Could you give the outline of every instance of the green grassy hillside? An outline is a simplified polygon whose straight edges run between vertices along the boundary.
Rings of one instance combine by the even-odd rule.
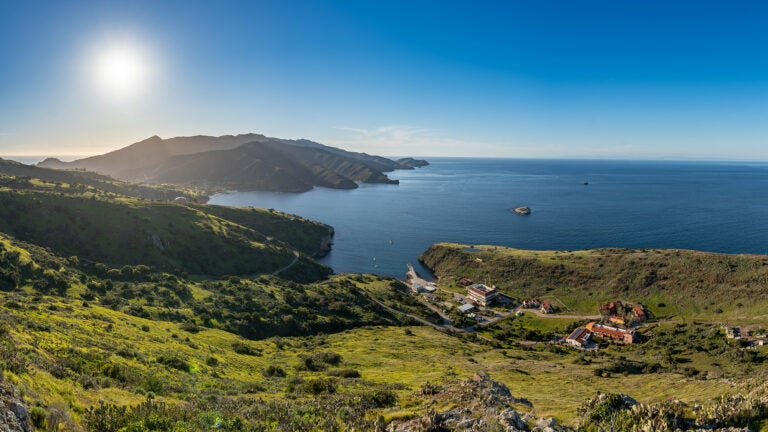
[[[648,329],[649,342],[635,347],[614,346],[591,354],[553,345],[519,346],[513,341],[489,341],[479,335],[452,336],[429,327],[403,327],[403,318],[380,307],[374,299],[412,313],[429,315],[398,281],[363,275],[339,275],[317,283],[301,284],[271,276],[194,280],[150,271],[145,265],[100,271],[74,257],[62,258],[43,248],[1,236],[0,267],[18,276],[4,279],[0,299],[0,387],[12,389],[32,411],[38,430],[138,431],[269,430],[383,430],[385,425],[429,416],[430,410],[452,410],[461,406],[460,396],[475,372],[487,373],[508,387],[517,400],[510,408],[533,416],[529,426],[540,416],[553,416],[563,425],[575,426],[586,419],[577,409],[597,392],[626,393],[644,404],[657,404],[670,399],[714,408],[712,397],[749,392],[766,379],[766,352],[741,350],[714,327],[703,324],[668,324]],[[754,422],[754,417],[740,411],[742,421]],[[750,407],[765,407],[757,400]]]
[[[764,363],[736,363],[719,377],[689,376],[679,372],[613,373],[596,376],[594,371],[626,363],[626,353],[616,350],[584,357],[573,351],[551,350],[543,345],[535,349],[513,348],[499,349],[484,343],[444,334],[427,327],[368,326],[326,336],[272,338],[259,341],[247,341],[230,332],[212,328],[194,330],[175,322],[143,318],[91,303],[46,296],[0,293],[2,323],[0,330],[0,364],[3,379],[24,394],[29,406],[40,406],[48,422],[59,422],[62,430],[117,430],[97,426],[100,419],[112,425],[134,425],[135,430],[210,430],[216,418],[230,430],[376,430],[387,422],[425,415],[430,409],[447,410],[462,405],[451,399],[435,404],[429,385],[450,391],[455,384],[479,371],[508,386],[515,397],[527,400],[529,405],[514,405],[521,414],[533,412],[534,418],[554,416],[560,424],[575,426],[581,421],[577,409],[597,392],[627,393],[642,403],[652,404],[675,398],[691,406],[711,406],[713,397],[744,392],[766,380]],[[122,415],[117,407],[137,407],[151,397],[153,406],[145,411],[133,408]],[[154,421],[167,426],[141,429]],[[744,374],[732,372],[740,368],[747,369]]]
[[[314,255],[324,248],[332,231],[329,227],[281,214],[241,209],[218,209],[212,206],[195,207],[136,199],[99,192],[84,191],[75,193],[59,188],[41,188],[21,190],[6,188],[0,190],[0,230],[22,240],[48,247],[60,254],[114,266],[143,264],[167,271],[214,275],[271,273],[289,266],[295,258],[292,242],[296,243],[296,250]],[[300,262],[306,279],[320,278],[330,273],[328,269],[302,256]],[[216,215],[222,212],[249,225],[244,226]]]
[[[151,185],[123,182],[97,173],[78,170],[62,170],[42,168],[23,164],[13,161],[0,159],[0,184],[8,187],[27,188],[36,186],[31,179],[49,183],[48,187],[68,191],[94,192],[98,190],[103,192],[145,199],[170,201],[179,196],[184,196],[194,201],[203,202],[207,201],[207,197],[200,191],[188,188],[184,189],[163,185]]]
[[[207,213],[238,224],[264,234],[266,236],[276,238],[307,255],[314,256],[324,256],[330,249],[334,232],[333,228],[327,225],[302,218],[298,216],[285,214],[271,210],[259,209],[251,207],[247,209],[231,207],[204,205],[193,206]]]
[[[555,299],[568,310],[591,315],[597,313],[598,304],[605,301],[620,300],[643,303],[658,317],[678,317],[717,320],[724,322],[768,322],[768,257],[751,255],[730,255],[681,250],[645,250],[609,249],[574,251],[531,251],[492,246],[469,246],[443,243],[431,246],[419,259],[440,277],[442,283],[449,285],[463,277],[497,286],[502,292],[517,298],[549,297]]]

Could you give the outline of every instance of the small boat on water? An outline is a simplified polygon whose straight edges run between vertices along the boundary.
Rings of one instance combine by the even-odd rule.
[[[590,182],[587,181],[583,182],[583,185],[589,185],[589,183]]]
[[[513,211],[518,214],[521,215],[528,215],[531,213],[531,209],[530,208],[526,206],[522,206],[522,207],[515,208]]]

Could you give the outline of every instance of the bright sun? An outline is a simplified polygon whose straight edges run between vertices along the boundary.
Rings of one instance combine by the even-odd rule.
[[[149,66],[147,57],[136,47],[129,45],[116,45],[105,48],[96,54],[93,72],[94,81],[99,91],[109,98],[123,100],[136,97],[145,91],[148,84],[149,74]]]

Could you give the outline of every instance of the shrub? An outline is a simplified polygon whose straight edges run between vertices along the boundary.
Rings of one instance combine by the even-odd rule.
[[[318,379],[310,380],[304,383],[302,387],[302,390],[307,393],[314,395],[318,395],[323,393],[332,394],[336,392],[337,388],[337,383],[335,379],[329,378],[320,378]]]
[[[395,393],[389,390],[376,390],[362,395],[362,399],[368,404],[374,407],[379,408],[389,407],[395,405],[397,402],[397,397]]]
[[[185,322],[180,325],[181,329],[188,332],[193,333],[198,333],[201,329],[199,326],[193,323],[189,322]]]
[[[146,324],[145,324],[141,326],[141,330],[144,332],[148,332],[150,331],[150,327]]]
[[[172,368],[183,371],[188,372],[191,370],[190,364],[174,355],[162,355],[157,357],[156,361],[159,363]]]
[[[360,371],[353,369],[338,369],[332,370],[327,372],[327,375],[332,376],[344,378],[360,378],[361,376]]]
[[[158,393],[162,392],[163,388],[163,384],[161,380],[152,374],[151,376],[147,377],[142,384],[142,387],[145,391],[153,393]]]
[[[315,356],[319,361],[327,364],[337,366],[342,360],[342,356],[337,353],[328,351],[330,352],[320,352]]]
[[[125,371],[118,365],[110,362],[103,365],[100,371],[102,375],[116,380],[123,383],[127,382],[127,377]]]
[[[341,363],[342,357],[337,353],[328,351],[330,352],[321,352],[311,355],[299,355],[299,364],[295,367],[299,370],[318,371],[325,370],[328,365],[337,366]]]
[[[262,375],[265,377],[285,377],[287,374],[284,369],[280,366],[271,365],[262,371]]]
[[[44,408],[37,406],[31,408],[29,415],[30,420],[36,429],[44,429],[46,426],[46,420],[48,416],[48,412]]]
[[[205,362],[207,366],[211,367],[215,367],[219,365],[220,363],[220,361],[215,357],[211,356]]]
[[[241,342],[234,342],[232,345],[234,352],[240,354],[245,355],[258,356],[262,355],[260,351],[250,346],[249,344]]]
[[[296,367],[297,370],[318,371],[324,370],[327,366],[321,362],[319,362],[314,356],[299,355],[299,363]]]

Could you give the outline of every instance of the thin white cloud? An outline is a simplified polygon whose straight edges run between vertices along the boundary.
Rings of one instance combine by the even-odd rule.
[[[329,144],[355,151],[394,156],[410,155],[415,156],[492,156],[508,151],[509,147],[486,143],[464,140],[448,137],[439,130],[401,125],[392,125],[369,129],[349,127],[338,127],[337,130],[345,132],[340,138],[324,140]]]
[[[511,137],[505,142],[490,142],[452,137],[440,130],[401,125],[393,125],[368,129],[351,127],[334,128],[341,133],[320,141],[348,150],[388,156],[493,157],[528,158],[619,159],[665,159],[674,160],[697,159],[705,160],[718,159],[726,160],[741,159],[753,159],[756,155],[726,155],[701,153],[689,154],[674,151],[674,147],[661,147],[657,145],[645,145],[641,143],[579,143],[519,142]]]

